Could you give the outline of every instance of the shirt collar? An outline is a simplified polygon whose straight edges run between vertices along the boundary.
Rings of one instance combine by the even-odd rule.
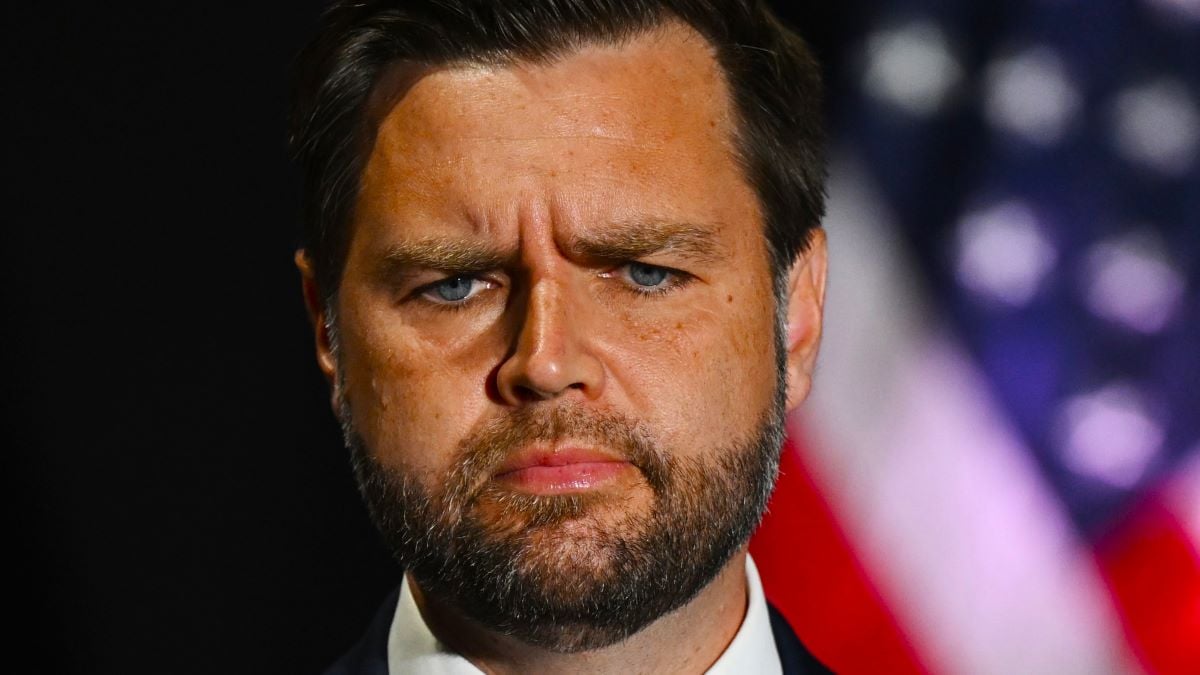
[[[389,672],[419,675],[478,675],[482,672],[463,657],[451,651],[434,636],[423,621],[406,579],[402,583],[395,613],[390,627],[387,645]],[[742,623],[730,644],[714,664],[706,671],[706,675],[730,675],[738,673],[761,673],[765,675],[781,675],[782,669],[771,629],[767,605],[758,572],[751,558],[746,556],[746,574],[748,593],[747,611]]]

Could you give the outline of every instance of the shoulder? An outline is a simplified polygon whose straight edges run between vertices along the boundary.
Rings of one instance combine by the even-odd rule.
[[[825,674],[833,672],[813,656],[798,638],[781,613],[773,606],[768,603],[768,610],[771,628],[776,647],[784,675],[814,675]]]
[[[324,675],[388,675],[387,644],[392,620],[395,613],[400,589],[397,588],[387,597],[371,622],[366,633],[351,649],[329,668],[325,671]]]

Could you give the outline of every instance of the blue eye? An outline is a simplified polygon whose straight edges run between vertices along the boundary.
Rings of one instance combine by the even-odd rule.
[[[634,262],[628,263],[628,273],[629,279],[639,286],[650,287],[656,287],[660,286],[667,280],[670,273],[667,269],[642,263]]]
[[[471,277],[463,276],[458,276],[445,279],[429,286],[427,291],[437,300],[450,303],[459,302],[466,299],[471,295],[477,280]]]

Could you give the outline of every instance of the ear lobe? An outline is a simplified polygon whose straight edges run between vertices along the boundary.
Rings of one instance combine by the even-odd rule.
[[[824,229],[816,228],[811,232],[807,249],[798,257],[789,273],[786,302],[787,306],[786,346],[787,354],[787,407],[790,412],[806,399],[811,388],[812,376],[821,337],[827,266],[827,247]]]
[[[303,297],[309,317],[313,327],[318,366],[332,386],[336,386],[336,374],[337,370],[336,359],[331,345],[326,308],[315,277],[315,268],[305,249],[298,249],[294,256],[294,261],[301,275]]]

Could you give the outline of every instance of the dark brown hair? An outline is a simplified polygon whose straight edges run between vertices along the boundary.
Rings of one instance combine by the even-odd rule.
[[[335,2],[324,14],[318,36],[302,53],[297,63],[290,144],[304,177],[303,244],[314,264],[318,287],[327,300],[336,293],[348,244],[348,225],[365,159],[363,139],[375,131],[364,128],[366,103],[382,71],[393,63],[406,61],[425,66],[475,62],[550,61],[584,45],[620,43],[674,19],[690,25],[711,44],[729,85],[738,119],[736,143],[748,183],[756,190],[765,218],[765,234],[776,279],[788,270],[823,217],[825,168],[821,78],[817,64],[802,39],[782,25],[761,0],[362,0]]]

